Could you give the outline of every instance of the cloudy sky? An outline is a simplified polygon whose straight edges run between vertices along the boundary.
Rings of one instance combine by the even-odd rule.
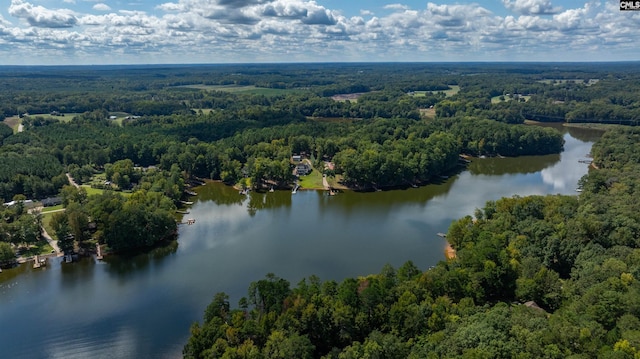
[[[414,0],[249,0],[0,0],[0,65],[21,64],[56,64],[205,63],[386,61],[610,61],[640,60],[638,37],[640,26],[640,11],[619,11],[619,0],[522,0],[458,1],[438,0],[434,2]]]

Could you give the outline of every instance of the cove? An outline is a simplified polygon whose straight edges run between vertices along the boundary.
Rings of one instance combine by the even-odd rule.
[[[211,183],[198,189],[188,217],[196,219],[195,225],[180,225],[178,242],[135,257],[108,257],[102,262],[89,257],[75,264],[63,264],[56,258],[45,269],[34,269],[27,264],[0,273],[0,322],[3,326],[0,342],[3,358],[74,358],[97,357],[137,358],[179,358],[192,322],[201,320],[203,311],[215,293],[223,291],[230,295],[232,306],[244,295],[250,282],[261,279],[270,272],[290,281],[293,287],[300,279],[315,274],[323,280],[336,280],[378,272],[387,263],[397,268],[409,259],[424,271],[444,258],[445,240],[435,233],[446,232],[451,221],[472,213],[487,202],[504,196],[542,194],[576,194],[577,181],[588,171],[587,165],[578,161],[585,158],[600,133],[582,129],[564,129],[565,151],[559,155],[528,157],[475,159],[461,172],[440,182],[419,188],[368,193],[346,192],[331,197],[320,191],[250,193],[247,197],[219,183]]]

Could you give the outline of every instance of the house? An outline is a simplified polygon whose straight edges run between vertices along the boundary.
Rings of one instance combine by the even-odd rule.
[[[302,156],[300,155],[293,155],[292,157],[292,161],[298,163],[296,162],[300,162],[302,160]]]
[[[58,197],[49,197],[51,198],[46,198],[41,201],[43,207],[48,207],[55,206],[61,204],[62,204],[62,198]]]
[[[311,167],[306,163],[301,162],[297,164],[296,167],[295,172],[296,170],[296,175],[300,176],[302,175],[306,175],[311,172]]]

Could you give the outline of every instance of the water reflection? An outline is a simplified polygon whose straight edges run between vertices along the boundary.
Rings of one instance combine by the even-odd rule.
[[[143,254],[129,255],[119,255],[105,256],[104,262],[106,263],[107,272],[119,279],[123,280],[132,275],[138,271],[143,270],[151,266],[162,266],[164,261],[171,255],[176,253],[178,248],[178,241],[173,240],[160,245]],[[86,262],[90,263],[94,263],[93,258],[87,258],[79,263],[79,266]]]
[[[469,171],[473,174],[477,174],[499,176],[507,174],[526,174],[538,172],[553,165],[558,163],[561,158],[559,154],[554,155],[538,156],[523,156],[515,158],[487,158],[483,159],[479,158],[474,159],[468,166]]]

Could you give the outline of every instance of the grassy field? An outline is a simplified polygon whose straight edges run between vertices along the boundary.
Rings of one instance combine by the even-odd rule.
[[[95,195],[99,195],[103,193],[104,191],[103,189],[93,188],[88,185],[81,185],[81,187],[85,189],[87,193],[88,196]]]
[[[428,109],[420,109],[419,111],[422,117],[426,119],[434,119],[436,116],[435,108],[432,108]]]
[[[41,212],[44,214],[48,212],[56,211],[62,209],[64,209],[63,208],[62,204],[59,205],[47,207],[44,207]]]
[[[7,117],[3,122],[13,129],[13,132],[16,133],[18,132],[19,125],[21,124],[21,119],[17,116],[13,116],[11,117]]]
[[[507,97],[509,96],[504,96],[504,100],[501,100],[499,95],[491,98],[491,103],[493,104],[503,102],[511,101],[514,99]],[[525,102],[530,101],[528,100],[532,97],[527,95],[522,95],[521,98],[524,98]]]
[[[42,216],[42,220],[43,226],[44,228],[51,237],[55,240],[57,240],[57,238],[55,234],[55,232],[51,226],[51,220],[54,213],[47,213],[43,211]]]
[[[214,111],[214,109],[198,108],[191,109],[197,113],[200,111],[205,115],[207,115]]]
[[[260,95],[271,96],[290,93],[298,90],[293,89],[285,89],[265,88],[257,87],[252,85],[248,86],[232,85],[212,85],[197,84],[191,85],[178,86],[178,88],[185,88],[201,90],[216,91],[221,91],[235,93],[243,93]]]
[[[450,97],[460,92],[460,86],[456,85],[449,85],[450,89],[442,91],[414,91],[413,90],[412,95],[418,97],[422,97],[426,96],[426,94],[430,93],[434,93],[443,92],[444,93],[446,97]]]
[[[304,189],[324,189],[322,178],[322,173],[318,170],[314,168],[311,173],[307,175],[299,177],[299,182],[300,186]]]
[[[82,114],[80,113],[63,113],[64,116],[55,116],[48,113],[44,114],[29,114],[29,117],[41,117],[47,119],[51,119],[58,120],[62,122],[69,122],[76,116],[78,116]]]

